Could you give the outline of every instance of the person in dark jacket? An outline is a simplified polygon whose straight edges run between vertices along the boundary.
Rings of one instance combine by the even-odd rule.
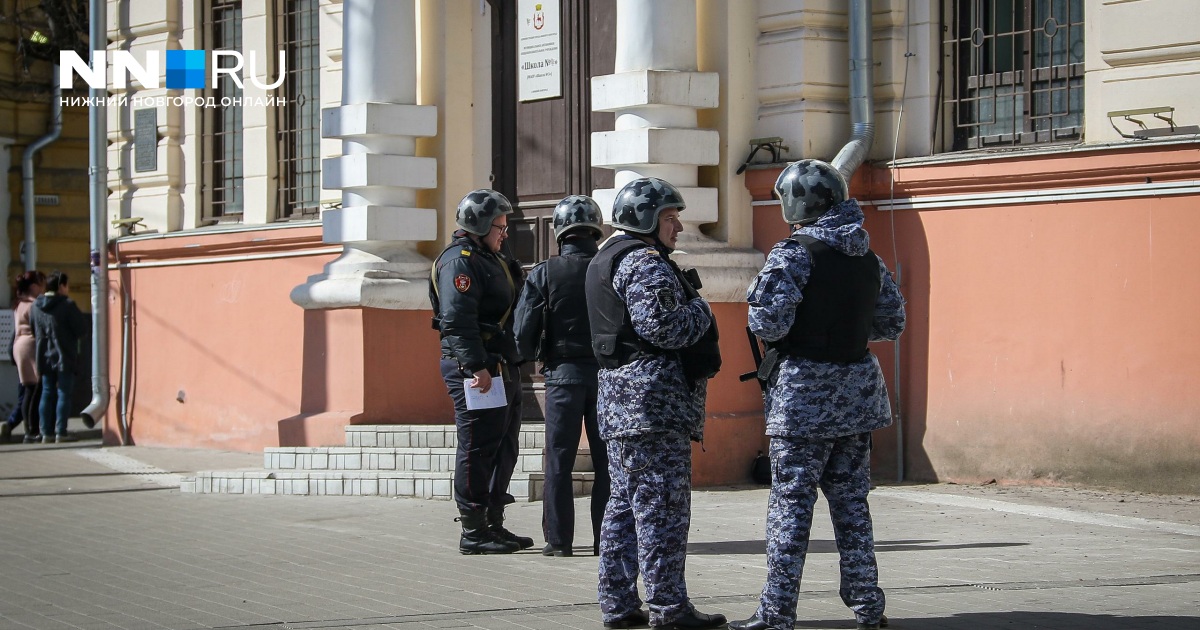
[[[601,522],[609,494],[608,458],[605,445],[600,437],[596,413],[598,364],[592,350],[584,284],[588,265],[597,251],[603,222],[600,209],[594,200],[586,196],[577,195],[564,198],[557,204],[552,217],[554,233],[559,246],[559,256],[538,264],[529,274],[516,310],[515,332],[522,361],[540,360],[545,381],[545,402],[546,443],[543,498],[543,532],[547,543],[541,552],[547,556],[572,556],[575,519],[572,475],[582,431],[586,431],[595,476],[591,491],[591,513],[594,553],[598,554]]]
[[[767,577],[755,616],[728,624],[731,630],[792,630],[818,486],[827,500],[840,558],[840,597],[855,615],[859,630],[887,627],[884,593],[879,586],[871,516],[869,509],[871,431],[891,425],[891,408],[881,368],[867,342],[897,339],[905,327],[904,299],[882,259],[870,249],[862,211],[855,199],[849,199],[845,180],[835,167],[819,160],[800,160],[783,169],[775,186],[785,221],[793,227],[792,236],[775,245],[747,293],[749,328],[769,347],[763,365],[777,365],[766,378],[766,432],[769,437],[773,479],[767,514]]]
[[[594,353],[600,363],[598,401],[600,432],[608,447],[611,493],[602,524],[598,593],[604,627],[616,629],[650,626],[667,630],[697,630],[725,625],[724,615],[700,613],[692,605],[685,585],[685,565],[690,516],[692,442],[703,439],[707,382],[719,366],[715,320],[709,305],[670,257],[683,226],[678,217],[686,204],[676,188],[662,179],[650,177],[632,180],[616,194],[611,225],[626,232],[609,240],[588,266],[586,290]],[[639,573],[645,588],[648,612],[642,610],[637,585]]]
[[[84,316],[73,300],[68,297],[69,289],[67,274],[56,270],[47,277],[44,293],[34,301],[31,317],[36,341],[36,365],[41,378],[42,395],[39,410],[43,443],[76,441],[66,432],[71,406],[73,381],[79,358],[80,344],[86,333]]]
[[[462,527],[459,548],[462,554],[489,554],[510,553],[533,546],[533,538],[517,536],[503,527],[505,506],[515,500],[507,491],[518,458],[521,421],[520,379],[517,367],[520,361],[512,330],[512,313],[523,277],[519,262],[508,258],[500,251],[508,232],[507,216],[513,212],[509,201],[497,191],[482,189],[467,194],[459,204],[456,215],[457,229],[450,244],[437,258],[432,268],[429,294],[434,315],[434,326],[441,334],[441,374],[454,405],[457,430],[457,448],[453,491]],[[500,406],[474,409],[467,406],[468,387],[482,396],[496,386],[502,387],[506,397]]]

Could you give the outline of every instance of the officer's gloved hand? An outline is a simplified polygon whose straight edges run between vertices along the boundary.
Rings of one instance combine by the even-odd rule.
[[[507,262],[509,270],[515,284],[520,287],[525,278],[525,273],[520,262],[514,258],[510,258]]]
[[[487,366],[488,371],[494,376],[499,375],[501,364],[506,362],[502,355],[494,353],[489,353],[487,356],[488,365]]]

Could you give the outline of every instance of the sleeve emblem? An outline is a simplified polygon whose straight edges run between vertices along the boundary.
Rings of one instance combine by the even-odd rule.
[[[678,303],[673,290],[669,288],[663,288],[656,291],[656,297],[663,310],[667,312],[674,312],[678,307]]]
[[[465,274],[457,274],[454,279],[454,286],[460,293],[464,293],[469,290],[471,283],[470,277]]]

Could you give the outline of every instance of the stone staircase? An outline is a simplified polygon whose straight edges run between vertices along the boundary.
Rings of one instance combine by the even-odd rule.
[[[446,425],[347,425],[345,429],[346,447],[280,447],[264,449],[264,470],[201,472],[181,480],[181,491],[195,493],[409,497],[451,500],[457,435],[455,427]],[[544,481],[543,468],[544,424],[526,424],[521,429],[518,460],[510,486],[510,493],[519,501],[540,501]],[[576,461],[573,484],[577,497],[589,494],[594,476],[588,449],[581,449]]]

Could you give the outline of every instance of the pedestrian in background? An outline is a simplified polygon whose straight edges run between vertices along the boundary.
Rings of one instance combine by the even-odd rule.
[[[81,343],[86,333],[83,314],[69,295],[68,275],[56,270],[47,277],[44,293],[33,302],[31,319],[36,339],[36,362],[42,389],[39,408],[42,442],[73,442],[77,439],[66,432],[71,408],[74,377],[77,369]]]
[[[33,303],[43,293],[46,278],[41,272],[30,270],[19,275],[15,280],[16,302],[14,309],[14,336],[11,355],[18,372],[19,382],[19,391],[17,404],[9,418],[0,429],[0,442],[7,442],[14,427],[23,420],[24,424],[24,443],[30,443],[40,440],[41,432],[39,421],[40,387],[36,356],[36,345],[31,318]]]
[[[867,342],[897,339],[905,327],[904,299],[885,264],[869,247],[869,237],[862,225],[864,216],[857,202],[849,197],[845,180],[833,166],[817,160],[802,160],[785,167],[775,185],[785,221],[792,226],[792,236],[775,245],[747,293],[750,329],[767,345],[760,377],[767,381],[766,421],[773,475],[767,518],[767,577],[755,616],[728,624],[732,630],[791,630],[796,620],[796,608],[818,485],[828,501],[840,559],[842,601],[853,611],[860,629],[887,627],[884,592],[879,588],[872,522],[869,507],[871,431],[891,425],[892,419],[889,399],[881,369]]]
[[[672,630],[714,628],[727,622],[723,615],[697,612],[688,597],[685,581],[685,563],[691,504],[691,442],[703,439],[707,382],[719,367],[715,320],[709,306],[669,257],[683,228],[678,218],[686,203],[674,186],[658,178],[640,178],[621,188],[614,202],[612,225],[626,234],[609,239],[587,268],[586,290],[593,349],[600,364],[598,408],[601,437],[607,442],[612,492],[602,524],[598,592],[605,628],[659,627]],[[636,581],[640,571],[650,614],[642,611]]]
[[[597,252],[603,222],[599,206],[590,197],[577,195],[564,198],[554,208],[552,223],[560,255],[535,266],[528,277],[516,310],[515,332],[522,361],[540,360],[545,381],[545,424],[546,436],[542,524],[546,545],[541,552],[547,556],[572,556],[575,524],[574,496],[572,475],[582,432],[586,431],[595,476],[591,491],[591,514],[594,554],[599,555],[600,527],[609,494],[608,458],[605,445],[600,437],[596,410],[599,367],[592,350],[584,283],[588,265]]]
[[[515,500],[507,490],[518,458],[521,409],[519,363],[511,317],[522,280],[520,263],[507,257],[500,251],[508,232],[507,216],[513,212],[509,201],[497,191],[482,189],[467,194],[457,207],[456,222],[460,229],[454,232],[452,243],[437,257],[432,269],[429,294],[434,314],[434,327],[441,333],[441,373],[454,406],[457,431],[457,448],[453,490],[462,528],[459,549],[462,554],[493,554],[510,553],[533,546],[533,538],[517,536],[503,527],[505,506]],[[500,407],[468,409],[466,387],[487,394],[497,382],[502,384],[507,398]]]

